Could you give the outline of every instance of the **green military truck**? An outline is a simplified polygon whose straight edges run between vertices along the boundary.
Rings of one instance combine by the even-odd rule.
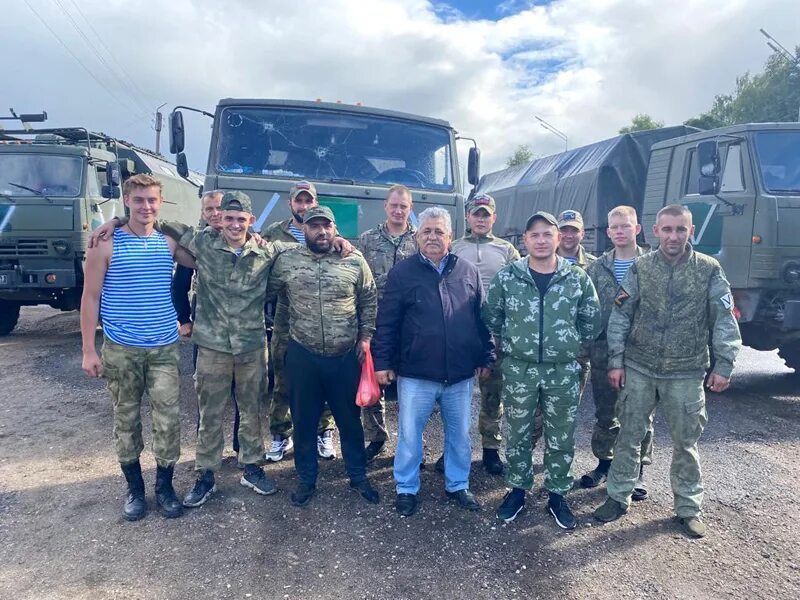
[[[199,214],[197,190],[202,181],[196,174],[188,173],[189,182],[177,174],[176,167],[150,151],[80,128],[0,130],[0,335],[8,335],[17,324],[21,306],[45,304],[66,311],[78,309],[82,292],[84,256],[91,230],[114,216],[125,214],[120,192],[121,182],[139,172],[153,175],[163,183],[164,205],[161,212],[164,217],[189,222],[197,221]]]
[[[623,203],[636,208],[643,226],[642,243],[656,244],[652,229],[658,210],[667,204],[680,203],[692,210],[695,226],[694,247],[719,259],[730,281],[734,296],[734,311],[740,323],[744,343],[758,350],[778,350],[789,366],[800,370],[800,123],[742,124],[708,131],[682,126],[626,134],[483,176],[477,191],[494,194],[499,206],[495,234],[518,243],[528,215],[535,210],[558,212],[571,208],[582,211],[586,228],[585,247],[597,255],[611,245],[605,233],[608,210]]]
[[[460,235],[464,228],[464,199],[456,147],[457,133],[446,121],[393,111],[338,103],[284,100],[222,99],[213,114],[188,107],[177,107],[170,115],[170,150],[177,155],[177,164],[183,174],[187,172],[184,150],[185,136],[183,110],[200,112],[214,119],[204,189],[241,190],[251,195],[257,220],[253,229],[259,232],[264,225],[291,217],[287,202],[290,186],[299,179],[315,182],[321,204],[330,206],[335,214],[340,234],[350,239],[385,220],[383,203],[387,189],[393,184],[404,184],[412,190],[415,214],[429,206],[442,206],[451,212],[455,234]],[[473,184],[478,182],[479,150],[474,146],[469,149],[468,181]]]

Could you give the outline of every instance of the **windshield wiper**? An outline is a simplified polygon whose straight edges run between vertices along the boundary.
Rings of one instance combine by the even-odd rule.
[[[51,203],[53,203],[53,200],[41,191],[30,187],[15,183],[11,182],[6,182],[10,185],[17,188],[34,193],[38,196],[47,199]]]

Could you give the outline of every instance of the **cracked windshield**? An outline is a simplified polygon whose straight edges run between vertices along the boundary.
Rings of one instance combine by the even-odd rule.
[[[449,132],[442,128],[370,116],[328,114],[321,111],[242,108],[223,111],[220,142],[217,151],[217,166],[223,173],[320,180],[387,185],[399,183],[410,187],[446,191],[453,190],[453,182]]]

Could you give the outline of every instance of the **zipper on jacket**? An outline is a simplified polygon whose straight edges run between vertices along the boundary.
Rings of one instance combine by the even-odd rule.
[[[666,290],[668,299],[671,295],[671,291],[673,278],[675,268],[674,266],[670,266],[670,272],[667,284]],[[665,340],[667,328],[668,323],[664,323],[664,327],[662,332],[661,341],[661,348],[665,348]],[[658,370],[660,373],[663,369],[663,364],[660,364]],[[666,361],[662,353],[662,363]]]
[[[543,339],[544,317],[544,297],[546,293],[547,288],[544,293],[540,293],[539,298],[539,353],[539,361],[538,359],[539,364],[543,363]],[[538,288],[538,287],[534,281],[534,286]],[[549,283],[548,286],[549,289]]]
[[[320,316],[320,328],[322,340],[322,344],[323,354],[324,355],[326,347],[325,338],[324,320],[323,309],[322,295],[321,278],[321,259],[317,260],[318,272],[317,276],[318,286],[318,296]]]

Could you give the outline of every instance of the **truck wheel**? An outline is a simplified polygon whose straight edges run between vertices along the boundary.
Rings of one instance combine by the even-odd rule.
[[[794,369],[797,374],[800,374],[800,342],[794,342],[780,347],[778,352],[780,357],[784,359],[786,366]]]
[[[8,335],[16,326],[19,318],[20,308],[20,303],[4,300],[0,300],[0,336]]]

